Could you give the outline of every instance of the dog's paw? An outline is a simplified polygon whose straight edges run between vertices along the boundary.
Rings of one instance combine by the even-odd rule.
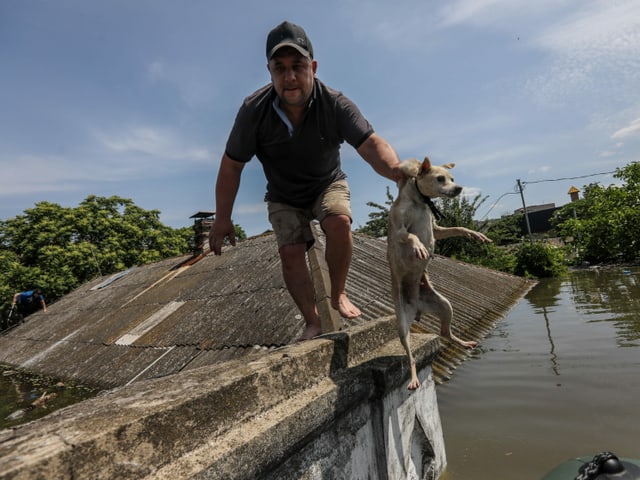
[[[409,391],[417,390],[420,386],[420,382],[418,378],[416,377],[417,378],[412,378],[407,387]]]
[[[421,245],[414,245],[413,250],[415,257],[420,260],[425,260],[429,257],[429,253],[427,249],[423,246],[425,245],[419,244]]]

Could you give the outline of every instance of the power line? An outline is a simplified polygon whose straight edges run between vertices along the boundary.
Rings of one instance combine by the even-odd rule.
[[[480,220],[481,221],[485,220],[491,212],[501,199],[507,195],[514,194],[519,194],[517,193],[519,192],[516,191],[512,192],[507,192],[503,194],[499,197],[498,198],[489,209],[487,212]],[[514,188],[515,191],[517,188],[517,184]]]
[[[581,179],[595,176],[606,175],[615,173],[615,171],[609,171],[611,172],[606,172],[590,174],[586,175],[571,177],[566,177],[554,179],[550,179],[533,181],[522,181],[523,185],[529,184],[533,184],[547,182],[563,181],[568,180]]]
[[[616,171],[611,171],[607,172],[604,172],[585,175],[570,177],[565,177],[554,179],[550,179],[531,181],[521,181],[522,188],[523,187],[529,184],[534,184],[548,182],[562,181],[580,179],[603,175],[613,174]],[[520,190],[517,183],[513,189],[515,190],[512,192],[507,192],[501,195],[493,204],[489,209],[486,214],[482,217],[480,221],[486,219],[491,212],[495,207],[501,199],[507,195],[514,194],[519,194]]]

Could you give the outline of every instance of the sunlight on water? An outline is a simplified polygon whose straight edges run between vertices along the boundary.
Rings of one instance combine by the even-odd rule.
[[[483,342],[471,358],[460,366],[451,381],[438,387],[438,400],[443,426],[448,465],[444,480],[539,479],[558,464],[578,456],[590,456],[608,450],[622,457],[640,458],[638,439],[640,426],[640,267],[605,269],[573,272],[565,279],[543,280],[522,300]]]

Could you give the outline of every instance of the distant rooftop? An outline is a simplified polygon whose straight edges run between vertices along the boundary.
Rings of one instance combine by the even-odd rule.
[[[188,218],[207,218],[212,217],[215,215],[215,211],[201,211],[197,212]]]

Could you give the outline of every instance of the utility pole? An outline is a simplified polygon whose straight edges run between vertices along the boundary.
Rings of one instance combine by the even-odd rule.
[[[533,239],[531,231],[530,223],[529,221],[527,209],[524,198],[522,185],[520,179],[517,179],[517,183],[522,202],[524,213],[527,229],[528,234],[530,242],[531,243],[533,243]]]

